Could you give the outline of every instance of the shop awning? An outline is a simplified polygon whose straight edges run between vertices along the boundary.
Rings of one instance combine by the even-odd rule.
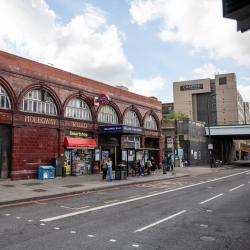
[[[71,137],[65,137],[64,140],[64,146],[68,148],[94,148],[98,145],[96,145],[96,140],[94,139],[85,138]]]

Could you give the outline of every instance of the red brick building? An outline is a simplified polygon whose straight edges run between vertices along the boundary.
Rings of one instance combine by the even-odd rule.
[[[142,96],[117,87],[112,86],[82,77],[45,65],[4,52],[0,52],[0,179],[9,177],[13,179],[36,178],[39,165],[51,164],[52,158],[59,158],[69,174],[74,175],[92,173],[98,169],[102,160],[106,157],[111,157],[113,161],[113,169],[120,162],[126,163],[129,172],[134,161],[154,156],[156,161],[160,167],[162,156],[161,125],[161,102],[156,99]]]

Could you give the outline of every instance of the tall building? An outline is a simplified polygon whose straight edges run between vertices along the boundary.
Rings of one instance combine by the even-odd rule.
[[[217,74],[214,79],[207,78],[203,79],[174,82],[173,86],[174,100],[174,112],[181,112],[187,115],[194,121],[201,121],[211,125],[218,125],[239,124],[250,123],[249,114],[249,104],[243,101],[243,99],[237,89],[237,83],[235,73],[231,73],[227,74]]]

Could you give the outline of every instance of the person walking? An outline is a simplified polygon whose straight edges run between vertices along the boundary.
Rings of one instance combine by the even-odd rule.
[[[162,162],[163,168],[163,174],[167,174],[168,161],[166,156],[165,156]]]
[[[108,168],[107,164],[107,160],[105,159],[104,158],[102,165],[102,179],[105,180],[107,175]]]
[[[108,177],[111,182],[113,178],[112,175],[112,162],[110,158],[109,157],[107,162],[108,172]]]
[[[156,167],[156,163],[153,156],[152,158],[151,156],[151,165],[152,163],[151,169],[153,176],[155,173]]]
[[[151,171],[152,164],[150,159],[147,159],[147,164],[146,162],[147,166],[147,174],[150,175]]]

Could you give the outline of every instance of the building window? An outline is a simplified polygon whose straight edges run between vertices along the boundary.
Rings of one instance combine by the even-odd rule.
[[[6,92],[2,86],[0,86],[0,108],[5,109],[10,109],[10,101],[8,96]]]
[[[155,119],[152,115],[148,115],[145,119],[144,124],[144,128],[148,129],[157,130],[157,124]]]
[[[115,110],[111,106],[105,105],[106,106],[101,106],[98,113],[98,122],[104,123],[117,124],[118,124],[118,117]]]
[[[219,80],[219,85],[223,85],[227,84],[227,78],[225,77],[220,77]]]
[[[125,125],[137,127],[141,127],[140,126],[139,120],[137,114],[133,111],[131,110],[129,110],[125,113],[123,123]]]
[[[91,111],[90,110],[88,106],[84,101],[80,99],[75,98],[71,100],[70,100],[66,107],[65,116],[71,118],[83,120],[86,120],[91,121],[92,119]]]
[[[26,112],[30,112],[34,113],[50,115],[54,116],[57,115],[57,111],[56,106],[52,98],[48,92],[44,90],[32,90],[26,94],[22,101],[21,108],[22,111]]]

